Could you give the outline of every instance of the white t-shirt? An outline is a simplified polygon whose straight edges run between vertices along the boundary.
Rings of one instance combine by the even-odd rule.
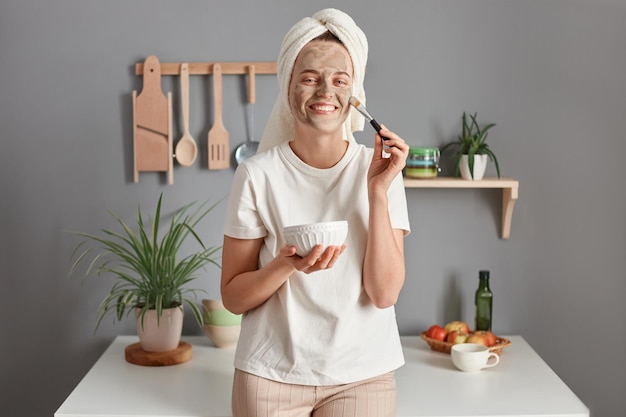
[[[331,269],[307,274],[296,272],[264,303],[244,314],[234,365],[238,369],[273,380],[301,385],[332,385],[354,382],[392,371],[404,364],[394,308],[379,309],[371,302],[362,285],[362,267],[366,246],[369,210],[367,187],[367,173],[371,160],[373,149],[351,142],[343,158],[332,168],[318,169],[307,165],[294,154],[287,142],[240,163],[236,171],[229,200],[224,232],[228,236],[241,239],[264,238],[258,265],[263,266],[272,260],[286,243],[280,231],[286,226],[326,221],[347,220],[349,225],[346,249]],[[392,227],[410,233],[405,191],[400,173],[389,189],[389,210]]]

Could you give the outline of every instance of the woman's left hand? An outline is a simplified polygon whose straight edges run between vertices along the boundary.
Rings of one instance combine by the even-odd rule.
[[[338,258],[344,251],[348,244],[345,243],[340,246],[329,246],[322,252],[322,245],[318,244],[314,248],[308,255],[301,257],[295,254],[295,247],[290,246],[288,247],[293,248],[292,255],[286,258],[298,270],[307,274],[318,271],[332,268]]]
[[[374,152],[368,173],[368,189],[373,190],[380,189],[386,191],[394,179],[402,170],[405,166],[409,151],[409,145],[399,136],[382,125],[381,133],[375,135],[375,141]],[[381,135],[388,139],[383,142]],[[383,156],[383,150],[387,155]]]

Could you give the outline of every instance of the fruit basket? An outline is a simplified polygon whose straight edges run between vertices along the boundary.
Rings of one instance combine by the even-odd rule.
[[[432,350],[433,350],[449,354],[453,345],[452,343],[431,338],[426,336],[426,332],[421,332],[421,338],[427,342]],[[496,344],[490,347],[489,346],[489,350],[500,355],[503,349],[511,344],[510,340],[497,336],[496,337]]]

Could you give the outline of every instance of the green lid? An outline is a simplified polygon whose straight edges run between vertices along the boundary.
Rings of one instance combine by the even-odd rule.
[[[439,148],[425,147],[410,147],[409,151],[409,155],[429,156],[435,154],[439,152]]]

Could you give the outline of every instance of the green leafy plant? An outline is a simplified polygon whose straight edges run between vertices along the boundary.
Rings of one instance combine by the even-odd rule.
[[[205,246],[202,240],[194,229],[198,222],[208,215],[219,202],[207,207],[208,201],[191,210],[195,203],[186,205],[176,211],[163,235],[159,239],[159,228],[161,224],[161,209],[163,196],[161,193],[154,214],[145,221],[139,207],[138,211],[136,232],[110,210],[109,213],[117,222],[121,230],[100,229],[101,235],[79,232],[74,233],[85,238],[76,247],[72,255],[73,262],[68,275],[74,274],[80,265],[87,265],[82,277],[107,275],[114,277],[115,283],[98,308],[96,331],[104,317],[113,313],[118,321],[138,307],[142,325],[147,310],[156,310],[158,322],[164,309],[187,305],[193,313],[199,325],[203,326],[203,316],[195,301],[197,293],[205,291],[186,287],[196,278],[196,273],[210,263],[221,269],[220,263],[214,256],[222,246]],[[201,249],[181,259],[177,259],[180,248],[189,237],[200,245]],[[89,242],[97,244],[88,248]]]
[[[441,149],[441,154],[452,148],[456,148],[455,161],[455,175],[459,176],[461,158],[464,154],[468,156],[468,165],[473,179],[474,159],[474,155],[487,155],[489,159],[495,164],[497,172],[498,178],[500,178],[500,171],[497,158],[490,148],[486,141],[488,135],[488,131],[496,125],[493,122],[482,127],[477,123],[477,113],[468,115],[471,120],[468,124],[467,116],[465,111],[462,116],[462,131],[457,140],[444,145]]]

